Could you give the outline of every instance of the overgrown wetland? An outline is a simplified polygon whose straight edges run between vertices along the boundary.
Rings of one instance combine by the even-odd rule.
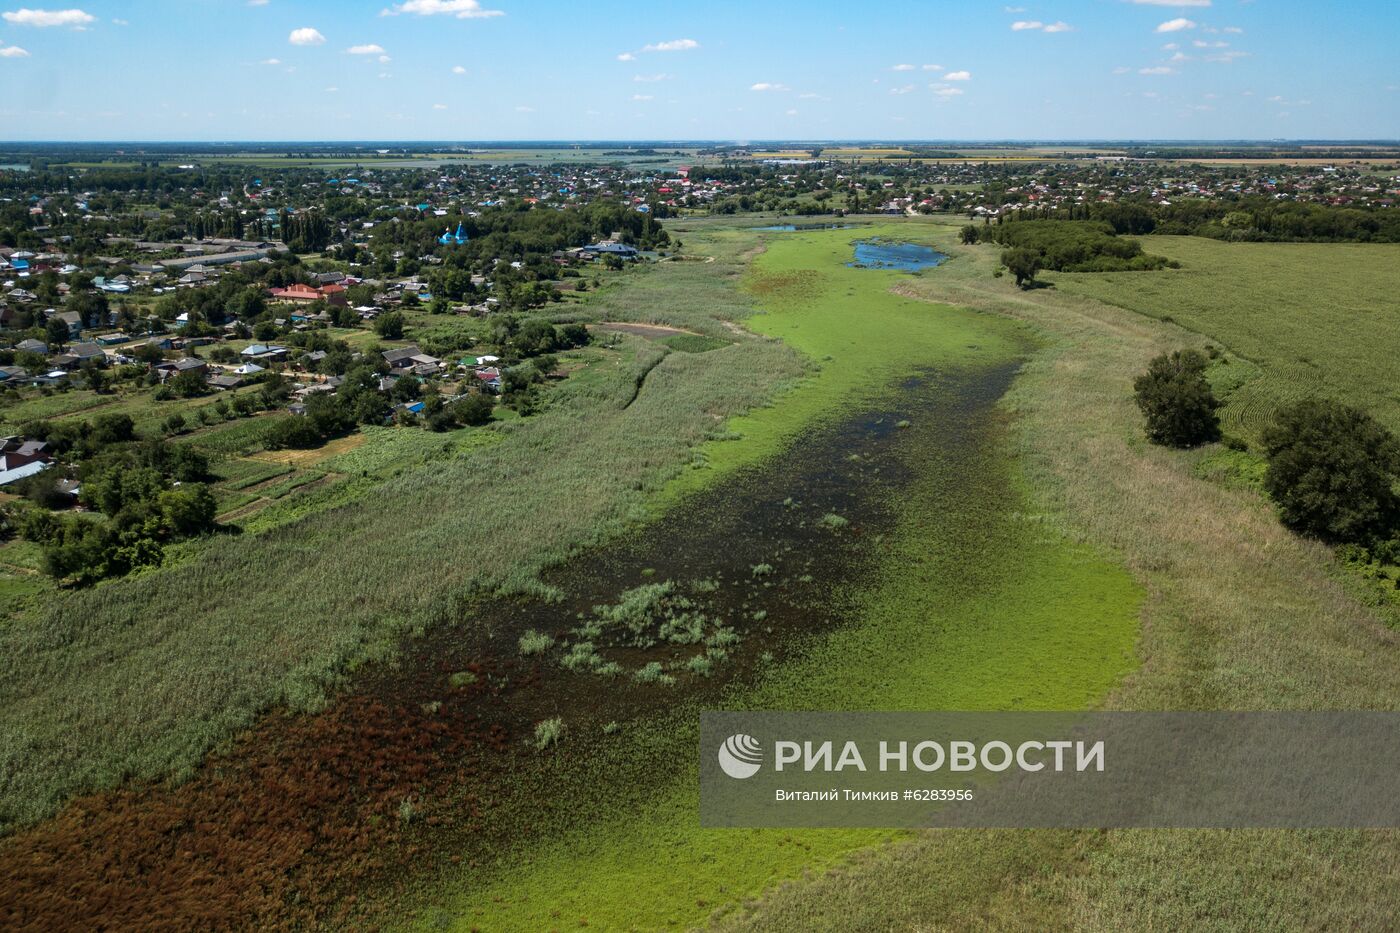
[[[685,926],[892,836],[875,831],[702,831],[695,827],[695,716],[700,708],[1067,709],[1094,704],[1132,668],[1141,593],[1126,572],[1040,518],[1011,455],[1001,399],[1032,346],[1030,333],[1007,321],[893,294],[904,273],[849,266],[855,241],[911,235],[908,227],[770,233],[696,229],[694,239],[750,262],[741,284],[757,308],[744,326],[801,353],[808,375],[764,406],[721,423],[677,477],[645,499],[656,517],[548,569],[533,594],[471,598],[354,675],[324,710],[266,716],[176,786],[143,783],[81,799],[7,843],[0,866],[18,925],[50,926],[81,903],[91,925],[135,923],[154,914],[177,925],[220,926],[251,916],[300,925],[356,921],[489,929]],[[614,416],[626,431],[627,413],[688,379],[695,366],[725,367],[724,350],[651,360]],[[628,316],[647,323],[697,324],[663,312]],[[638,360],[654,352],[644,337],[627,337]],[[697,331],[736,336],[713,320]],[[748,341],[770,356],[778,343]]]

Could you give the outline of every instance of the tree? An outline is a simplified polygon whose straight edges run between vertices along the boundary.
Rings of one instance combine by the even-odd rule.
[[[1017,286],[1024,289],[1034,283],[1035,277],[1041,267],[1041,260],[1038,253],[1028,247],[1016,247],[1003,251],[1001,258],[1002,264],[1014,275]]]
[[[206,394],[210,390],[203,374],[194,370],[185,370],[177,374],[169,380],[168,384],[173,394],[182,398],[191,398]]]
[[[404,331],[404,319],[401,313],[395,312],[380,315],[375,319],[374,330],[381,338],[388,340],[395,340],[402,339]]]
[[[492,417],[494,406],[494,400],[482,393],[474,393],[466,396],[453,404],[452,409],[457,419],[463,424],[469,426],[479,426],[488,423]]]
[[[322,435],[306,417],[287,416],[274,422],[267,431],[264,442],[268,449],[273,450],[288,448],[313,448],[319,446],[322,441]]]
[[[71,336],[69,326],[62,320],[55,315],[46,323],[46,339],[51,350],[57,350],[67,343]]]
[[[1220,439],[1219,421],[1216,411],[1219,406],[1205,376],[1208,361],[1200,352],[1189,349],[1159,356],[1151,361],[1148,371],[1134,381],[1135,399],[1147,420],[1147,435],[1156,444],[1184,448]]]
[[[1276,423],[1264,432],[1263,441],[1268,461],[1264,487],[1279,507],[1284,524],[1302,533],[1337,542],[1363,542],[1392,533],[1400,510],[1394,487],[1400,470],[1400,446],[1392,433],[1365,412],[1336,402],[1309,399],[1279,411]]]

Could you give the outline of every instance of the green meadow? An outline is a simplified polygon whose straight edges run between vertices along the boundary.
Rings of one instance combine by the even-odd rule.
[[[1242,359],[1246,372],[1232,378],[1239,383],[1223,412],[1226,430],[1254,439],[1279,405],[1312,395],[1334,398],[1369,410],[1394,430],[1400,430],[1400,400],[1393,389],[1400,379],[1400,359],[1393,349],[1400,343],[1400,318],[1395,299],[1400,293],[1400,246],[1389,244],[1229,244],[1193,237],[1146,237],[1144,250],[1180,261],[1182,269],[1147,273],[1047,274],[1060,291],[1088,297],[1169,322],[1205,336]]]

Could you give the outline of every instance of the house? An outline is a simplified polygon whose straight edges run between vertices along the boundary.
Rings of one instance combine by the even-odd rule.
[[[187,357],[179,360],[163,362],[156,365],[155,369],[159,375],[161,382],[165,382],[185,372],[192,372],[202,375],[208,372],[208,365],[206,361],[197,357]]]
[[[288,352],[287,348],[275,345],[253,344],[240,351],[240,357],[245,360],[267,360],[275,362],[283,360],[287,357]]]
[[[581,252],[585,255],[590,255],[594,257],[613,255],[625,260],[636,259],[640,254],[638,248],[625,244],[606,241],[598,244],[593,244],[583,247]]]
[[[48,346],[45,342],[32,338],[28,338],[18,343],[15,348],[18,351],[36,353],[47,353]]]
[[[266,371],[266,368],[255,363],[247,362],[231,370],[234,374],[242,376],[247,376]]]
[[[382,355],[393,371],[400,372],[412,370],[421,365],[431,364],[435,367],[440,366],[440,361],[435,358],[423,354],[417,346],[410,346],[402,348],[384,351]]]
[[[502,382],[501,373],[499,369],[495,367],[482,367],[474,370],[474,376],[480,383],[485,388],[498,393],[502,390]]]
[[[223,373],[222,374],[212,375],[207,378],[206,383],[214,388],[222,391],[236,388],[242,385],[245,381],[242,376]]]
[[[83,328],[83,322],[81,316],[75,311],[54,312],[53,318],[64,322],[68,327],[70,336],[75,338],[79,336]]]
[[[108,361],[104,350],[95,343],[75,343],[65,353],[55,356],[51,361],[55,368],[72,371],[90,363],[105,367]]]
[[[25,454],[16,451],[0,453],[0,486],[4,486],[35,475],[51,466],[51,460],[44,452]]]
[[[309,303],[321,301],[345,307],[348,303],[346,288],[338,283],[315,287],[298,283],[287,287],[270,289],[268,293],[271,298],[278,301],[301,302]]]

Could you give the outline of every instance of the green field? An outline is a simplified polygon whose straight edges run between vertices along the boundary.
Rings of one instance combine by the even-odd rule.
[[[1400,431],[1400,358],[1393,349],[1400,344],[1400,246],[1355,244],[1225,244],[1201,238],[1151,236],[1143,239],[1145,250],[1180,261],[1182,269],[1149,273],[1047,274],[1061,291],[1090,297],[1176,324],[1204,335],[1256,367],[1245,374],[1223,412],[1226,430],[1255,439],[1279,405],[1305,397],[1325,396],[1365,408],[1394,430]]]

